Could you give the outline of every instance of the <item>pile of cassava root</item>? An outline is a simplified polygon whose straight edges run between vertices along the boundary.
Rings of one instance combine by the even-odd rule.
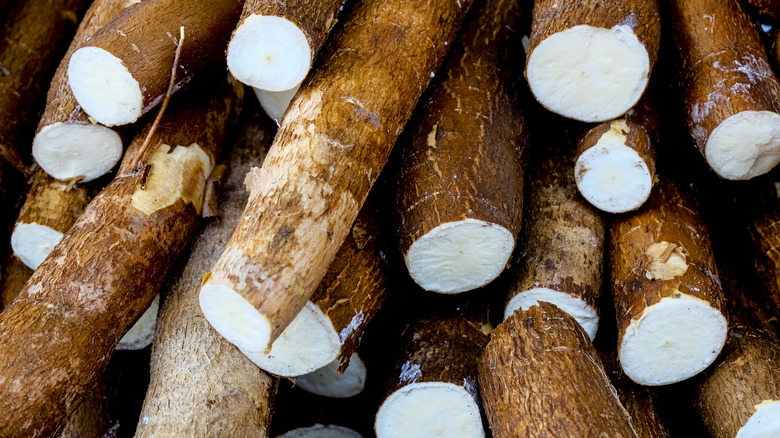
[[[780,437],[780,181],[780,44],[780,0],[20,0],[0,0],[0,238],[4,242],[0,286],[0,437],[476,437]]]

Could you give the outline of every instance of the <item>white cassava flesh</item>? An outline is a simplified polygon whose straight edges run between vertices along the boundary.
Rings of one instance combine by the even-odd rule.
[[[42,263],[53,249],[63,238],[63,234],[49,227],[35,223],[19,224],[15,227],[11,237],[11,245],[15,255],[28,267],[34,270]]]
[[[304,427],[291,430],[281,435],[276,436],[276,438],[363,438],[361,434],[351,429],[341,426],[316,424],[309,427]]]
[[[485,436],[478,406],[473,397],[462,386],[441,382],[411,383],[392,393],[381,405],[376,417],[375,428],[378,438],[423,438],[438,437],[481,438]]]
[[[583,25],[579,25],[554,34],[542,41],[532,52],[528,60],[527,77],[530,88],[538,101],[549,110],[569,118],[587,122],[595,122],[609,120],[620,116],[636,104],[647,85],[649,77],[649,56],[647,50],[628,26],[619,24],[611,29]]]
[[[36,136],[33,142],[32,153],[36,161],[48,174],[57,179],[68,179],[81,177],[80,182],[88,182],[105,174],[117,164],[123,153],[123,147],[121,139],[115,131],[98,124],[56,123],[44,127]]]
[[[653,177],[646,163],[636,151],[625,145],[627,128],[624,120],[625,131],[618,129],[611,129],[601,136],[596,144],[582,153],[578,158],[575,164],[575,178],[578,189],[584,198],[598,209],[611,213],[621,213],[633,210],[642,205],[648,198],[651,192],[653,181]]]
[[[154,299],[149,307],[142,315],[139,319],[125,334],[120,340],[116,347],[117,350],[139,350],[147,347],[153,342],[159,308],[159,303],[160,299],[158,294]]]
[[[780,162],[780,115],[769,111],[743,111],[727,118],[714,129],[708,138],[705,149],[705,156],[708,163],[717,174],[724,178],[734,180],[746,180],[768,172]]]
[[[109,126],[122,125],[134,122],[140,117],[143,106],[143,98],[141,88],[121,60],[105,50],[95,47],[83,47],[74,52],[68,65],[68,82],[76,99],[86,113],[100,123]]]
[[[426,290],[442,293],[457,293],[471,290],[486,285],[496,278],[504,269],[514,248],[515,239],[510,231],[499,225],[475,219],[464,220],[445,223],[436,227],[413,243],[407,253],[405,259],[407,269],[416,283]]]
[[[582,327],[588,335],[591,340],[595,339],[598,327],[598,315],[595,309],[587,304],[584,300],[565,293],[546,288],[535,288],[519,293],[509,300],[505,308],[504,319],[506,319],[520,307],[524,311],[541,302],[547,302],[553,304],[574,318]]]
[[[348,365],[343,374],[337,371],[340,361],[336,360],[325,366],[310,373],[298,377],[295,382],[296,386],[304,390],[317,395],[334,398],[347,398],[358,394],[364,390],[366,378],[366,367],[364,363],[357,354],[353,354]]]
[[[748,420],[738,432],[736,438],[775,438],[780,436],[780,401],[774,400],[767,400],[756,406],[757,410]]]
[[[330,320],[316,305],[309,301],[292,322],[273,343],[268,353],[241,350],[248,358],[262,369],[271,374],[284,377],[297,377],[311,372],[323,367],[335,360],[339,353],[341,346],[341,340]]]
[[[274,16],[250,15],[236,31],[228,46],[227,53],[227,65],[232,75],[240,81],[255,88],[263,90],[277,92],[291,89],[302,82],[309,70],[312,56],[311,50],[307,37],[299,27],[285,18]]]
[[[244,353],[261,353],[265,350],[269,343],[271,331],[271,324],[269,318],[260,312],[239,294],[229,287],[220,284],[206,283],[201,289],[199,296],[199,303],[206,318],[215,330],[226,339],[235,345]]]
[[[257,98],[263,109],[269,117],[275,121],[277,125],[280,125],[282,118],[288,107],[291,101],[299,89],[301,84],[299,84],[289,90],[277,92],[266,91],[256,88],[253,89]]]
[[[665,385],[688,379],[708,367],[716,358],[725,344],[727,332],[727,322],[722,313],[703,300],[680,292],[670,297],[665,297],[655,304],[646,308],[640,318],[631,322],[626,331],[619,349],[619,359],[625,374],[635,382],[645,385]]]

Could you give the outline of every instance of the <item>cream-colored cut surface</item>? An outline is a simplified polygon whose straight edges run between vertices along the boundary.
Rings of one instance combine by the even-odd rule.
[[[341,361],[335,360],[326,366],[307,374],[301,376],[296,379],[296,386],[307,391],[321,396],[335,398],[347,398],[358,394],[364,390],[366,378],[366,367],[364,363],[357,354],[353,354],[348,365],[343,374],[336,371]]]
[[[569,118],[587,122],[599,122],[619,117],[636,104],[647,85],[649,77],[649,56],[646,49],[627,25],[617,25],[611,29],[582,25],[578,25],[552,35],[539,43],[528,58],[527,77],[529,85],[536,99],[549,110]]]
[[[197,212],[200,213],[202,205],[206,179],[212,170],[213,164],[210,156],[194,143],[188,147],[177,146],[169,154],[170,146],[161,144],[150,159],[151,168],[144,188],[138,187],[132,197],[132,206],[148,215],[171,205],[179,199],[194,206]]]
[[[780,401],[765,401],[757,407],[757,411],[753,414],[738,432],[736,438],[775,438],[780,437]]]
[[[676,244],[664,241],[655,243],[646,248],[645,255],[647,258],[646,273],[646,277],[651,280],[671,280],[684,274],[687,270],[688,266],[684,249]]]
[[[514,248],[515,239],[509,230],[496,224],[474,219],[463,220],[445,223],[436,227],[413,243],[407,253],[405,259],[406,265],[411,276],[418,285],[427,290],[442,293],[460,293],[486,285],[496,278],[504,269]]]
[[[439,437],[480,438],[485,437],[478,406],[472,396],[462,387],[453,384],[440,382],[427,382],[423,383],[413,383],[398,390],[385,399],[376,416],[375,428],[378,438],[424,438]]]
[[[595,308],[587,304],[584,300],[566,293],[547,288],[534,288],[529,290],[519,293],[509,300],[505,308],[504,319],[506,319],[519,308],[526,310],[540,302],[547,302],[555,305],[574,318],[582,327],[588,335],[591,340],[595,339],[598,327],[599,318]]]
[[[341,345],[340,339],[330,320],[316,305],[309,301],[296,317],[273,343],[269,353],[262,352],[242,351],[251,361],[267,372],[281,377],[296,377],[312,372],[334,361],[338,355]]]
[[[294,429],[281,435],[277,435],[276,438],[364,438],[359,433],[351,429],[345,427],[334,425],[328,425],[316,424],[312,426]]]
[[[625,145],[628,128],[624,119],[612,122],[610,130],[603,134],[595,145],[583,152],[577,159],[575,166],[575,178],[578,189],[585,199],[597,208],[610,213],[622,213],[636,209],[648,199],[652,186],[652,176],[646,163],[635,150]]]
[[[205,318],[217,332],[244,352],[263,352],[269,344],[271,331],[271,323],[268,317],[262,314],[239,294],[229,287],[221,284],[206,283],[201,289],[199,296],[199,303]]]
[[[118,134],[113,130],[98,124],[57,123],[45,127],[37,134],[33,142],[32,153],[36,161],[46,173],[57,179],[67,179],[83,177],[79,182],[87,182],[104,175],[114,167],[122,156],[123,148],[122,142]]]
[[[120,340],[116,347],[117,350],[137,350],[145,348],[151,344],[154,336],[160,301],[159,295],[157,295],[152,302],[150,306]]]
[[[278,127],[280,125],[283,117],[291,101],[299,89],[301,84],[300,84],[289,90],[277,92],[271,92],[263,90],[257,88],[253,88],[255,94],[263,109],[269,117],[275,121]]]
[[[11,245],[15,255],[28,267],[34,270],[42,263],[60,241],[63,237],[63,234],[49,227],[33,223],[28,224],[17,224],[11,236]]]
[[[86,113],[100,123],[109,126],[122,125],[134,122],[140,117],[143,109],[143,96],[138,83],[124,65],[121,59],[102,49],[95,47],[82,47],[74,52],[68,64],[68,81],[75,98]]]
[[[728,117],[713,130],[708,139],[705,148],[705,158],[710,167],[721,177],[732,180],[746,180],[767,173],[780,162],[780,115],[769,111],[744,111]]]
[[[619,359],[625,374],[635,382],[645,385],[664,385],[678,382],[694,376],[709,366],[720,352],[725,342],[728,328],[726,320],[720,311],[710,306],[708,302],[695,297],[677,292],[674,296],[664,298],[654,305],[647,307],[640,318],[631,322],[626,331],[619,349]]]
[[[250,15],[235,32],[228,46],[227,53],[227,62],[229,70],[235,78],[244,83],[258,89],[275,92],[289,90],[302,82],[309,70],[312,57],[311,49],[307,37],[300,28],[285,18],[274,16]]]

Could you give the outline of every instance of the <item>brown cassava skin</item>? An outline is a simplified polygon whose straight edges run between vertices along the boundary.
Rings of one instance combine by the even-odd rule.
[[[507,301],[519,294],[535,288],[546,288],[565,293],[580,299],[593,308],[597,310],[597,301],[600,296],[604,261],[605,223],[599,212],[580,195],[574,181],[572,153],[559,151],[545,155],[535,167],[531,180],[530,196],[525,215],[525,225],[523,235],[523,249],[517,269],[517,275],[507,295]]]
[[[775,19],[780,19],[780,1],[776,0],[746,0],[746,3],[755,9],[759,14],[774,18]]]
[[[780,111],[780,86],[772,71],[757,29],[740,1],[722,0],[674,0],[669,2],[674,40],[679,50],[682,61],[680,77],[688,128],[698,149],[704,156],[707,142],[712,131],[729,116],[745,111]]]
[[[479,363],[479,381],[484,406],[494,438],[517,437],[581,436],[625,438],[636,436],[627,412],[621,405],[611,384],[587,335],[573,318],[553,305],[544,302],[525,311],[518,310],[494,330]]]
[[[86,187],[54,179],[40,168],[34,172],[31,188],[17,218],[16,225],[37,223],[36,224],[48,227],[63,234],[70,228],[87,205],[90,198]]]
[[[62,430],[56,438],[105,438],[109,436],[116,436],[116,431],[120,426],[118,411],[121,407],[121,402],[118,398],[119,388],[119,370],[115,363],[111,362],[104,372],[96,380],[93,387],[89,391],[81,400],[78,406],[70,416]]]
[[[448,48],[444,42],[453,40],[471,1],[431,0],[393,0],[385,2],[363,2],[356,6],[349,20],[329,48],[331,56],[301,88],[289,108],[262,169],[253,168],[247,176],[247,186],[251,193],[247,207],[225,251],[211,273],[206,284],[220,284],[235,290],[272,322],[271,342],[283,331],[313,294],[341,245],[421,94],[429,83],[431,73],[438,69]]]
[[[27,128],[33,129],[36,113],[39,109],[38,100],[42,98],[57,63],[63,55],[81,17],[89,4],[88,0],[28,0],[11,9],[6,22],[0,31],[0,95],[0,148],[18,149],[18,140],[27,134]],[[0,178],[4,172],[8,172],[6,159],[0,156]],[[24,157],[30,150],[20,150]],[[0,183],[0,197],[5,189]]]
[[[61,426],[106,365],[119,339],[150,304],[175,259],[196,230],[205,175],[202,161],[190,160],[169,169],[161,163],[168,145],[189,145],[196,142],[212,161],[226,135],[226,126],[236,108],[238,99],[229,86],[212,87],[213,93],[202,92],[196,101],[188,100],[169,110],[145,151],[140,150],[149,126],[134,140],[115,180],[95,198],[43,264],[37,269],[14,303],[0,315],[0,409],[3,413],[0,437],[47,437]],[[156,210],[148,214],[133,205],[133,195],[158,193],[169,188],[174,190],[170,205],[151,204]],[[172,182],[180,177],[183,185],[177,190]]]
[[[224,64],[224,51],[232,31],[240,15],[242,5],[239,0],[201,0],[183,3],[170,0],[145,0],[127,8],[80,47],[95,47],[103,49],[122,60],[123,64],[138,83],[143,99],[141,114],[145,114],[161,102],[168,88],[171,70],[180,34],[180,27],[184,27],[185,38],[177,68],[174,90],[177,90],[207,69]]]
[[[523,152],[528,146],[527,130],[523,115],[514,99],[512,71],[509,61],[513,43],[521,29],[519,3],[507,0],[485,1],[472,15],[440,74],[445,75],[422,110],[423,115],[414,134],[404,147],[401,159],[397,198],[399,214],[398,235],[400,251],[405,255],[413,243],[436,227],[448,222],[475,219],[505,227],[515,238],[520,231],[523,199]]]
[[[708,230],[698,213],[698,207],[688,193],[685,193],[678,182],[662,177],[648,201],[640,210],[626,215],[616,216],[611,229],[611,248],[610,255],[612,290],[615,304],[618,330],[618,345],[622,344],[623,337],[630,324],[641,317],[645,309],[660,302],[664,297],[679,298],[680,293],[704,300],[721,313],[725,313],[724,293],[718,276]],[[660,276],[650,263],[657,260],[646,254],[647,247],[662,242],[672,243],[684,253],[687,268],[682,275]],[[650,274],[656,279],[648,279]]]
[[[0,310],[6,308],[18,295],[31,276],[34,271],[28,267],[20,260],[16,257],[12,255],[6,258],[3,264],[1,281],[0,286]]]
[[[774,313],[774,317],[780,317],[780,275],[777,275],[780,271],[780,209],[776,207],[766,209],[750,226],[751,235],[755,249],[756,268],[766,290],[769,303]]]
[[[152,351],[150,384],[136,431],[135,437],[183,436],[194,437],[256,437],[267,436],[271,413],[271,402],[276,391],[277,381],[255,365],[235,347],[213,330],[202,314],[198,301],[198,293],[201,283],[202,273],[212,266],[225,246],[243,210],[249,195],[243,183],[244,176],[251,166],[260,166],[273,136],[272,132],[259,123],[251,123],[245,127],[239,144],[234,147],[230,158],[229,171],[220,199],[221,219],[209,222],[196,236],[190,249],[188,259],[182,270],[164,291],[165,299],[160,312]],[[182,363],[198,365],[182,367]]]

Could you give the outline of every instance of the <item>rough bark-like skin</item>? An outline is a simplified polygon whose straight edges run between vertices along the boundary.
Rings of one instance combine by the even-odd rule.
[[[29,0],[21,3],[11,10],[4,26],[0,31],[0,94],[0,146],[12,149],[17,148],[17,140],[25,134],[27,128],[33,128],[38,108],[37,101],[43,96],[52,74],[75,30],[79,20],[89,4],[88,0]],[[0,176],[7,164],[5,159],[0,156]],[[26,156],[30,151],[26,150],[21,153]]]
[[[484,1],[472,15],[441,73],[444,77],[422,111],[422,119],[402,154],[397,196],[399,213],[398,234],[400,249],[404,255],[415,241],[443,223],[473,218],[504,227],[516,237],[521,227],[523,195],[523,152],[529,146],[524,118],[515,100],[511,65],[512,47],[520,34],[520,3],[510,0]]]
[[[160,103],[168,88],[171,70],[180,33],[180,27],[184,26],[185,38],[177,70],[174,91],[178,89],[205,70],[224,64],[224,51],[232,31],[240,15],[242,5],[239,0],[201,0],[185,2],[170,0],[145,0],[129,7],[80,47],[97,47],[105,50],[120,59],[139,85],[143,98],[142,115]]]
[[[20,211],[16,224],[29,224],[36,223],[50,228],[64,234],[70,228],[89,202],[87,187],[53,179],[40,168],[34,173],[32,186]]]
[[[774,18],[775,19],[780,19],[780,1],[776,0],[745,0],[747,4],[754,8],[759,14]]]
[[[645,47],[649,56],[649,66],[651,71],[656,61],[660,43],[661,26],[658,0],[609,0],[605,1],[589,0],[584,1],[576,0],[536,0],[533,6],[533,18],[527,59],[541,42],[554,34],[579,25],[585,25],[610,29],[619,24],[630,26],[638,39]]]
[[[780,209],[774,208],[767,208],[767,210],[754,221],[750,228],[752,238],[756,253],[756,269],[767,291],[768,298],[775,317],[780,317]]]
[[[241,19],[236,28],[240,27],[246,18],[252,15],[273,16],[281,17],[295,24],[306,36],[311,50],[312,62],[325,42],[330,32],[337,22],[339,14],[348,0],[289,0],[285,1],[269,0],[246,0],[244,4]]]
[[[41,437],[56,431],[107,364],[115,345],[130,326],[150,304],[176,257],[195,231],[198,223],[199,199],[187,203],[182,199],[205,183],[202,164],[189,162],[182,172],[184,192],[179,192],[173,203],[148,215],[132,205],[132,197],[145,184],[145,194],[164,186],[152,187],[155,172],[166,172],[158,166],[148,166],[164,144],[185,145],[196,143],[210,156],[215,157],[226,134],[226,125],[237,105],[237,98],[222,87],[214,87],[216,94],[201,92],[196,102],[189,100],[170,110],[155,133],[147,151],[138,150],[146,136],[146,128],[133,142],[117,178],[92,201],[50,256],[35,272],[14,303],[0,315],[0,409],[3,413],[0,437]],[[138,159],[139,166],[128,169]]]
[[[494,438],[517,437],[551,437],[578,436],[624,438],[636,436],[626,410],[622,407],[612,386],[587,335],[573,318],[552,304],[542,303],[526,311],[518,310],[495,329],[479,363],[479,379],[483,402]]]
[[[670,4],[673,35],[682,59],[681,82],[688,128],[700,152],[705,155],[706,143],[712,131],[727,118],[742,111],[767,111],[780,112],[780,86],[771,69],[758,31],[739,0],[671,0]]]
[[[31,276],[34,271],[28,267],[20,260],[16,257],[12,255],[6,258],[3,267],[0,288],[0,311],[8,306],[18,295]]]
[[[228,175],[220,200],[221,219],[210,221],[196,236],[189,252],[189,258],[181,271],[164,291],[165,300],[160,312],[152,352],[150,384],[136,431],[136,437],[186,436],[191,437],[268,437],[271,400],[276,390],[276,380],[255,365],[235,347],[213,330],[202,314],[198,300],[198,294],[203,273],[213,265],[224,248],[243,210],[249,195],[243,183],[244,176],[251,166],[260,166],[273,135],[269,130],[257,122],[246,126],[240,143],[235,146],[231,155]]]
[[[638,212],[616,217],[611,230],[611,247],[610,258],[613,296],[615,301],[618,330],[618,346],[622,343],[623,336],[631,322],[640,318],[646,308],[658,303],[662,298],[675,297],[680,293],[695,297],[707,302],[721,313],[725,313],[724,295],[718,275],[707,227],[699,216],[697,205],[676,181],[662,177],[647,203]],[[677,246],[676,251],[683,251],[687,268],[683,274],[667,280],[659,278],[649,280],[652,259],[645,253],[649,246],[666,241]]]
[[[67,80],[67,67],[72,53],[91,38],[103,27],[134,2],[131,0],[94,0],[85,14],[67,52],[60,63],[51,82],[47,97],[46,106],[39,122],[37,132],[47,126],[57,123],[67,123],[90,124],[88,116],[80,107],[74,97]]]
[[[579,194],[574,179],[574,167],[571,153],[560,151],[544,156],[536,166],[531,179],[530,197],[525,215],[522,249],[517,269],[518,274],[507,296],[507,301],[520,293],[535,288],[547,288],[579,298],[595,309],[600,295],[604,260],[605,223],[600,213]]]
[[[466,0],[394,0],[376,2],[366,1],[356,6],[348,22],[330,46],[330,57],[299,91],[287,112],[263,167],[251,170],[246,179],[251,193],[248,205],[228,245],[207,282],[231,287],[272,321],[272,342],[294,318],[314,292],[341,245],[421,94],[440,65],[448,48],[443,42],[452,41],[472,1]]]
[[[78,406],[70,416],[57,438],[105,438],[115,436],[120,425],[118,412],[121,407],[122,400],[118,400],[119,388],[119,367],[112,361],[101,376],[97,378],[93,386],[81,400]]]

